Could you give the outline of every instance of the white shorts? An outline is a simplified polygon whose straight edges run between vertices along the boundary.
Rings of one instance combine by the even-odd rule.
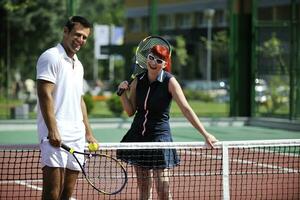
[[[80,171],[81,171],[81,169],[79,165],[75,159],[72,154],[61,148],[57,148],[50,145],[49,140],[45,139],[47,140],[42,140],[40,144],[41,156],[41,163],[42,167],[46,166],[53,167],[66,168],[71,170]],[[74,141],[64,142],[66,145],[72,148],[76,151],[82,152],[84,151],[85,143],[85,138],[82,138],[84,139]],[[80,163],[83,164],[84,160],[84,156],[82,155],[76,154],[76,156]]]

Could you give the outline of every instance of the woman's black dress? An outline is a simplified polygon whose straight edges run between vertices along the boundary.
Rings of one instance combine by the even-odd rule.
[[[155,82],[150,83],[148,79],[147,73],[140,75],[137,79],[136,97],[137,109],[134,119],[130,128],[121,141],[122,142],[172,142],[172,139],[169,122],[169,114],[172,97],[168,90],[168,85],[169,81],[172,76],[169,72],[162,71]],[[131,164],[151,169],[156,168],[160,168],[160,169],[173,167],[179,164],[179,159],[175,149],[152,149],[143,150],[140,149],[136,150],[117,150],[117,157],[122,160]]]

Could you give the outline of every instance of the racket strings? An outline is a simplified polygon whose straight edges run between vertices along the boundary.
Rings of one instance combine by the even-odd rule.
[[[117,192],[123,188],[123,187],[126,183],[127,178],[124,170],[121,164],[116,160],[115,160],[108,156],[102,155],[98,156],[95,156],[87,159],[87,161],[85,165],[85,170],[88,177],[88,178],[94,186],[96,188],[106,193],[113,193]]]
[[[171,54],[171,49],[170,45],[167,41],[160,37],[156,36],[149,36],[140,42],[136,50],[135,59],[135,64],[132,75],[131,76],[129,82],[128,80],[129,86],[133,80],[139,75],[147,71],[147,58],[150,52],[152,47],[156,45],[162,45],[168,48],[169,52],[169,57]],[[121,94],[126,90],[122,89],[118,89],[117,93],[119,96],[123,95]]]
[[[167,42],[162,39],[158,37],[150,37],[149,39],[145,40],[142,41],[141,44],[139,44],[136,55],[136,62],[140,65],[141,65],[146,68],[147,64],[147,57],[150,52],[151,48],[156,45],[162,45],[168,48],[169,52],[169,54],[171,54],[171,50],[170,46]]]

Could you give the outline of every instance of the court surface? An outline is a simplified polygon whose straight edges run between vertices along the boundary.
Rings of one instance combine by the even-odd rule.
[[[204,120],[204,124],[207,130],[221,141],[229,141],[252,140],[261,140],[284,139],[300,139],[300,131],[292,131],[270,128],[266,128],[250,126],[246,126],[242,123],[237,122],[235,123],[226,121],[222,123],[208,123]],[[18,121],[15,124],[11,122],[6,124],[2,122],[0,125],[0,144],[37,144],[38,142],[36,128],[34,121],[21,123],[23,122]],[[130,126],[130,122],[120,123],[120,121],[105,121],[105,119],[100,121],[92,121],[91,124],[95,136],[100,143],[115,142],[119,142]],[[203,137],[191,125],[185,121],[174,121],[170,123],[174,141],[179,142],[199,141],[203,141]]]
[[[230,156],[227,164],[230,164],[230,193],[231,199],[253,199],[252,197],[263,199],[267,196],[271,199],[295,199],[294,197],[299,194],[299,156],[289,157],[292,153],[286,153],[284,158],[281,153],[274,154],[270,153],[273,149],[268,147],[266,148],[242,149],[242,152],[234,150],[228,150],[228,155],[224,156],[223,149],[219,147],[215,149],[195,149],[186,151],[178,150],[181,158],[181,165],[172,171],[171,183],[172,193],[175,199],[214,199],[222,199],[223,191],[222,175],[224,172],[223,159]],[[5,149],[2,158],[5,157],[2,161],[4,167],[1,171],[3,175],[0,186],[0,199],[7,199],[7,197],[13,197],[10,199],[40,199],[42,187],[41,174],[39,163],[39,151],[37,145],[35,151],[21,151]],[[300,139],[300,131],[292,131],[258,127],[252,126],[246,126],[242,123],[235,121],[229,121],[225,120],[211,123],[204,122],[206,129],[221,141],[267,140],[278,139]],[[19,121],[13,122],[0,122],[0,144],[38,144],[36,126],[33,121]],[[91,199],[137,199],[137,183],[133,171],[132,166],[126,164],[126,169],[129,175],[129,181],[125,189],[119,195],[111,196],[105,196],[97,194],[86,182],[82,176],[78,180],[73,199],[86,199],[87,195]],[[129,128],[131,122],[110,121],[103,121],[92,121],[91,125],[95,135],[100,143],[118,143]],[[190,124],[183,121],[172,121],[171,128],[175,142],[203,141],[203,138]],[[292,149],[286,148],[282,149],[278,147],[278,152],[284,152]],[[282,198],[282,190],[286,191],[284,198]],[[10,171],[16,168],[15,172]],[[22,168],[21,172],[18,168]]]

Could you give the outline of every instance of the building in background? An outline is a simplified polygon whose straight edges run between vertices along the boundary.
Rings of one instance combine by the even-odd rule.
[[[229,19],[228,7],[229,1],[225,0],[149,0],[145,1],[137,0],[125,0],[126,17],[125,34],[124,40],[125,44],[136,43],[151,33],[150,24],[151,6],[156,5],[157,33],[167,38],[176,48],[176,37],[180,35],[184,37],[189,57],[187,62],[187,66],[179,66],[182,67],[187,67],[188,71],[185,70],[186,73],[179,75],[181,79],[189,79],[218,80],[227,79],[229,75],[228,62],[228,41],[223,41],[224,45],[221,43],[215,45],[215,49],[207,48],[207,41],[214,40],[214,35],[222,33],[228,38],[229,28]],[[275,1],[261,0],[258,3],[258,16],[260,20],[282,20],[290,18],[289,13],[290,0],[277,0]],[[252,2],[249,0],[243,2],[247,3]],[[210,57],[209,53],[213,54]]]

